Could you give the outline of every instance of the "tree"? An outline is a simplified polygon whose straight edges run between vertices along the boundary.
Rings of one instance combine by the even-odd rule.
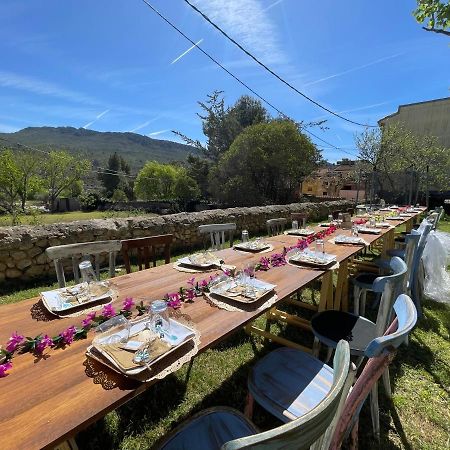
[[[116,189],[120,189],[127,193],[128,188],[127,187],[128,182],[125,176],[130,174],[130,166],[123,157],[116,152],[115,152],[109,156],[108,163],[108,167],[102,171],[104,172],[99,174],[99,178],[101,181],[105,189],[105,193],[106,197],[110,198],[113,194]]]
[[[450,37],[450,2],[445,3],[445,1],[435,0],[417,0],[417,8],[413,13],[416,19],[420,23],[426,23],[426,26],[422,27],[424,30],[446,35]]]
[[[199,156],[195,155],[189,154],[187,158],[187,172],[188,176],[194,179],[200,189],[200,195],[204,198],[209,198],[209,192],[208,175],[210,170],[211,164],[208,160]]]
[[[14,155],[11,149],[5,149],[0,154],[0,206],[9,213],[14,213],[17,200],[19,199],[19,194],[21,186],[20,181],[20,170],[14,158]]]
[[[240,97],[234,105],[230,107],[225,107],[223,92],[217,90],[210,94],[205,102],[198,102],[203,112],[198,114],[202,122],[202,126],[203,132],[207,139],[204,146],[200,141],[191,139],[180,133],[175,131],[187,144],[192,145],[201,151],[204,157],[215,164],[228,149],[237,136],[247,127],[259,123],[263,123],[269,121],[269,114],[260,101],[247,96]]]
[[[246,128],[235,140],[228,151],[223,155],[218,164],[210,174],[210,182],[213,195],[220,201],[226,204],[239,206],[244,205],[254,205],[268,203],[283,203],[291,201],[296,198],[301,181],[315,169],[320,157],[319,152],[309,138],[300,132],[297,124],[289,120],[273,120],[268,123],[260,123]]]
[[[138,174],[135,183],[135,192],[137,197],[146,200],[162,200],[160,199],[171,200],[180,199],[184,201],[197,198],[199,194],[199,188],[195,180],[188,176],[185,168],[176,165],[159,163],[155,161],[148,161]],[[180,180],[188,180],[188,183],[186,183]],[[190,194],[192,197],[188,198]]]
[[[371,200],[374,199],[376,191],[383,190],[387,182],[388,192],[393,196],[392,200],[399,198],[406,202],[411,201],[416,204],[420,189],[425,190],[427,183],[441,190],[449,189],[449,181],[448,174],[450,170],[450,151],[439,144],[437,139],[431,136],[419,136],[401,124],[384,125],[383,129],[367,130],[355,137],[356,144],[359,150],[359,158],[367,164],[371,173],[368,177],[371,187]]]
[[[80,159],[78,156],[72,155],[66,151],[51,151],[44,161],[42,169],[44,184],[48,191],[51,210],[53,212],[55,208],[56,199],[65,189],[69,189],[72,185],[81,179],[91,169],[91,161],[84,159]]]

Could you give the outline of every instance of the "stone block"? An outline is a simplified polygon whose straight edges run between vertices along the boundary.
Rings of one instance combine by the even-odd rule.
[[[32,265],[32,263],[31,259],[25,259],[18,261],[16,265],[17,268],[22,270]]]
[[[38,247],[34,247],[27,251],[27,253],[28,257],[32,258],[42,253],[44,251],[40,248]]]
[[[44,252],[36,257],[36,263],[39,264],[44,264],[48,262],[48,258],[46,254]]]
[[[46,271],[44,266],[35,265],[30,267],[25,271],[25,276],[28,277],[36,277],[44,274]]]
[[[15,260],[18,261],[27,257],[26,253],[23,251],[16,251],[11,253],[11,257]]]
[[[8,268],[6,271],[6,277],[9,278],[18,278],[22,276],[22,271],[16,268]]]

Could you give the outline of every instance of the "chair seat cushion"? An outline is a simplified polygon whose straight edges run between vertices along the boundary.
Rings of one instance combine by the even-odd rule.
[[[371,321],[361,316],[341,311],[331,310],[318,313],[314,316],[311,321],[312,330],[315,336],[323,343],[329,347],[335,348],[339,340],[343,339],[349,342],[351,353],[354,355],[363,355],[365,350],[370,342],[376,337],[376,325]]]
[[[364,289],[368,289],[368,290],[372,289],[373,283],[378,276],[377,274],[368,272],[364,272],[356,275],[353,279],[353,283],[359,287]]]
[[[333,382],[333,369],[313,356],[300,350],[287,348],[280,348],[270,353],[257,363],[250,374],[248,382],[249,391],[257,402],[272,414],[284,422],[288,422],[302,416],[319,404],[331,389]]]
[[[158,449],[171,450],[187,450],[198,449],[219,450],[223,444],[229,441],[258,433],[258,429],[238,411],[227,408],[215,408],[203,411],[185,422],[175,429]]]

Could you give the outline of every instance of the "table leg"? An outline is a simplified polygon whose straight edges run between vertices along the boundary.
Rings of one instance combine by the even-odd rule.
[[[392,228],[383,236],[383,243],[381,257],[383,258],[387,258],[387,251],[390,249],[394,248],[395,230],[396,229]]]
[[[412,231],[413,227],[413,218],[410,218],[405,224],[407,234],[408,233],[410,233]]]
[[[322,283],[320,296],[320,300],[318,308],[318,311],[323,311],[327,309],[333,309],[333,271],[329,270],[329,271],[325,272],[322,278]]]
[[[348,261],[344,259],[340,264],[338,271],[336,287],[334,301],[333,309],[347,311],[348,309]]]

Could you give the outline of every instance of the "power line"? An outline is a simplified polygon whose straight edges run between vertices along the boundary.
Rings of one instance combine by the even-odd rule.
[[[205,14],[188,0],[183,0],[217,30],[235,45],[248,56],[267,71],[291,89],[304,98],[323,110],[347,122],[360,126],[377,128],[377,126],[357,122],[347,118],[332,110],[324,106],[304,93],[302,92],[275,72],[269,67],[257,58],[234,39],[230,36],[220,27],[215,23]]]
[[[141,0],[145,4],[156,14],[171,27],[174,29],[188,41],[195,46],[196,49],[200,51],[208,58],[212,61],[228,74],[239,83],[251,92],[262,101],[276,111],[283,117],[289,118],[289,116],[284,113],[261,95],[251,88],[250,86],[240,79],[225,67],[210,54],[204,50],[198,45],[188,36],[146,0]],[[302,130],[324,143],[338,150],[342,150],[340,148],[323,139],[305,128],[302,128]]]

